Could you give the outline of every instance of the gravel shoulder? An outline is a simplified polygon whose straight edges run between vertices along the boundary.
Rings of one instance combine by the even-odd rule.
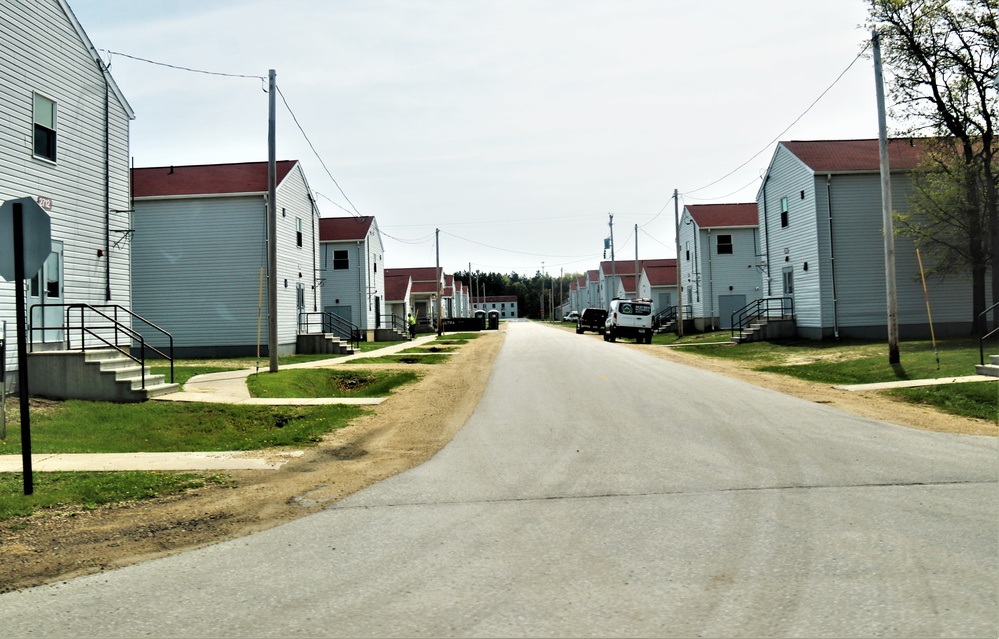
[[[316,511],[360,489],[424,462],[444,446],[471,416],[485,388],[493,362],[502,345],[505,332],[485,332],[455,352],[448,363],[437,365],[401,365],[407,369],[419,368],[424,375],[420,382],[401,388],[398,392],[344,429],[331,433],[324,441],[275,471],[239,471],[230,473],[236,487],[208,487],[172,497],[127,503],[91,510],[59,509],[0,524],[0,593],[122,566],[261,531]],[[915,428],[955,433],[997,436],[997,424],[945,415],[929,409],[902,404],[874,392],[853,393],[772,374],[751,371],[737,363],[701,357],[672,347],[627,345],[668,360],[717,372],[866,417]]]

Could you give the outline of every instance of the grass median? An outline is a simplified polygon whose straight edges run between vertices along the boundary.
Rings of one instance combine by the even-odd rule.
[[[925,340],[902,341],[899,345],[901,363],[889,364],[887,341],[845,340],[833,341],[791,340],[737,344],[729,342],[729,331],[691,335],[677,339],[674,333],[657,336],[653,343],[670,344],[680,347],[690,346],[683,351],[697,355],[742,361],[755,370],[776,373],[822,384],[847,385],[916,380],[929,380],[975,375],[975,365],[980,364],[979,341],[971,338],[950,338],[935,341]],[[917,388],[897,389],[881,392],[897,400],[929,406],[951,414],[990,421],[999,421],[999,380],[991,381],[930,385]]]

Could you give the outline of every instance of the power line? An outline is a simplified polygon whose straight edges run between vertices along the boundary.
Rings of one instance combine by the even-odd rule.
[[[798,122],[825,96],[866,52],[870,45],[869,41],[850,63],[824,91],[789,125],[759,151],[742,164],[730,172],[718,179],[704,186],[686,192],[682,195],[688,195],[708,188],[726,179],[743,168],[767,150]]]
[[[349,210],[323,195],[328,200],[349,214],[359,217],[363,217],[335,179],[323,159],[318,152],[294,113],[279,86],[275,85],[285,107],[315,156],[330,179],[353,210]],[[109,50],[100,50],[108,52],[109,61],[106,66],[110,69],[110,56],[116,55],[154,65],[188,72],[214,76],[255,79],[265,82],[268,78],[258,75],[238,74],[210,71],[160,62],[137,56]]]
[[[140,57],[105,49],[99,49],[109,54],[109,61],[106,67],[111,68],[110,57],[115,55],[159,66],[190,72],[215,76],[256,79],[263,81],[267,81],[267,77],[258,75],[238,74],[209,71],[176,65],[155,61]]]
[[[300,124],[296,116],[292,110],[279,86],[275,85],[281,99],[296,125],[326,173],[345,199],[350,205],[353,210],[353,214],[363,217],[346,195],[330,171]]]
[[[583,259],[592,257],[592,254],[568,255],[563,255],[541,254],[518,251],[490,245],[449,233],[445,231],[441,231],[443,234],[491,249],[512,253],[534,257],[549,257],[569,259],[574,259],[578,258]]]
[[[754,178],[748,183],[736,190],[724,195],[712,198],[700,198],[691,196],[687,194],[680,194],[683,199],[690,199],[700,201],[715,201],[728,198],[740,192],[762,179],[761,177]]]

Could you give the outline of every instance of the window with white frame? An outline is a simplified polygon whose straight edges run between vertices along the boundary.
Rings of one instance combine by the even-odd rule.
[[[37,157],[56,162],[56,118],[57,110],[55,102],[36,93],[33,97],[33,154]]]
[[[716,247],[718,255],[725,254],[733,254],[733,248],[732,235],[728,234],[719,234],[717,237],[717,243]]]
[[[345,270],[349,269],[349,259],[347,250],[333,250],[333,270]]]

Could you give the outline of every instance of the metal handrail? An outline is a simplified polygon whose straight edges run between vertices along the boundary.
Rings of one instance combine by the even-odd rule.
[[[381,315],[381,322],[386,323],[393,329],[408,334],[408,327],[404,319],[396,315]]]
[[[331,334],[348,341],[355,350],[359,349],[359,344],[361,340],[361,329],[356,325],[336,314],[329,312],[300,312],[299,317],[299,332],[306,334],[316,333]]]
[[[735,336],[754,321],[761,319],[794,317],[793,298],[787,297],[768,297],[755,300],[731,314],[731,337]]]
[[[678,317],[678,307],[674,305],[665,308],[653,317],[653,329],[656,330],[672,321],[676,321]],[[692,305],[682,305],[684,317],[690,318],[692,315]]]
[[[995,334],[999,333],[999,324],[992,328],[993,329],[986,334],[985,330],[987,319],[987,314],[991,312],[999,306],[999,301],[997,301],[979,315],[978,321],[980,338],[979,342],[980,354],[980,364],[984,365],[984,341]]]
[[[35,331],[65,330],[65,345],[67,350],[74,350],[72,338],[75,330],[79,332],[80,339],[79,350],[86,353],[88,335],[99,343],[116,351],[140,365],[141,388],[145,388],[145,375],[146,349],[150,350],[169,362],[170,366],[170,383],[174,383],[174,351],[173,336],[167,331],[128,309],[119,305],[95,305],[83,303],[64,303],[60,304],[37,304],[30,306],[28,314],[28,327],[29,335],[33,335]],[[169,346],[166,352],[147,342],[141,333],[119,319],[119,312],[124,313],[130,320],[137,320],[167,338]],[[64,311],[64,324],[60,326],[49,326],[44,323],[44,315],[41,327],[35,326],[33,320],[35,308],[62,307]],[[130,344],[137,343],[139,347],[139,357],[118,345],[122,337],[127,338]],[[114,333],[114,340],[109,340],[104,334],[112,329]],[[78,325],[73,323],[73,311],[78,312]],[[93,315],[97,316],[98,323],[94,323]],[[99,323],[101,319],[106,320],[106,324]]]

